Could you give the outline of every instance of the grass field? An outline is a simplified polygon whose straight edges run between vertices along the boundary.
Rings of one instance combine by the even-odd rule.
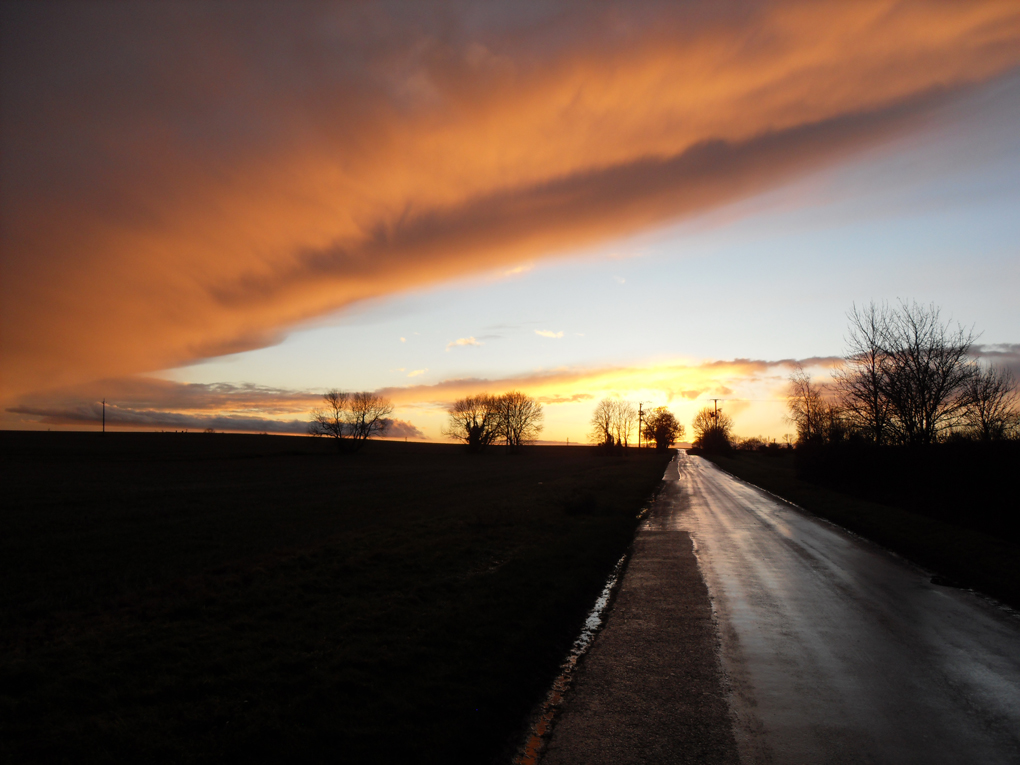
[[[546,688],[609,571],[632,539],[636,514],[659,484],[667,457],[650,451],[609,458],[583,447],[532,447],[519,454],[468,455],[457,446],[372,442],[360,453],[339,455],[328,442],[306,438],[209,434],[102,434],[0,432],[0,469],[5,495],[0,530],[0,760],[15,762],[220,762],[224,761],[491,762],[500,755]]]
[[[703,455],[734,475],[769,491],[823,518],[830,520],[887,548],[959,585],[976,589],[1020,609],[1020,545],[982,532],[892,506],[865,501],[802,480],[797,477],[794,453],[782,450],[777,454],[754,452],[736,452],[731,456]],[[955,480],[967,480],[969,476],[956,476]]]

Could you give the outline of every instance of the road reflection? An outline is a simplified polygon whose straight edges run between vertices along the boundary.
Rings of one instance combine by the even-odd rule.
[[[726,474],[707,461],[684,454],[673,464],[687,500],[672,516],[658,520],[691,533],[718,621],[742,761],[751,763],[860,762],[1020,762],[1020,618],[969,592],[933,586],[927,573],[882,550]]]

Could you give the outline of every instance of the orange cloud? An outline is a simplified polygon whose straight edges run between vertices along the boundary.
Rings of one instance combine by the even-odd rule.
[[[769,390],[785,386],[789,375],[798,364],[808,368],[829,369],[840,362],[839,357],[813,357],[808,359],[756,360],[749,359],[721,360],[690,363],[678,362],[629,367],[567,368],[493,379],[467,378],[446,380],[435,384],[384,388],[377,391],[401,406],[443,408],[459,398],[480,393],[497,393],[518,388],[550,405],[582,402],[609,394],[638,399],[642,395],[659,403],[686,402],[713,396],[730,397],[751,384],[758,384]]]
[[[3,11],[3,108],[0,112],[0,258],[0,397],[7,399],[43,387],[137,373],[278,342],[291,327],[359,300],[548,257],[747,196],[908,127],[940,99],[1020,64],[1020,10],[1014,2],[792,1],[732,6],[705,2],[620,9],[579,3],[541,16],[480,12],[468,22],[446,3],[388,9],[365,5],[261,7],[43,5]]]
[[[375,391],[394,402],[399,417],[402,424],[392,435],[439,439],[446,408],[456,399],[473,394],[523,390],[547,406],[547,436],[578,439],[586,430],[593,401],[610,395],[651,406],[667,405],[686,422],[712,398],[723,399],[722,407],[736,416],[739,431],[743,412],[766,405],[766,414],[748,419],[744,435],[772,430],[780,436],[787,377],[799,365],[823,373],[840,361],[835,356],[806,359],[760,360],[744,359],[661,363],[634,367],[568,368],[493,379],[471,378],[446,380],[435,384],[385,388]],[[311,410],[321,406],[321,393],[247,385],[178,383],[155,378],[135,377],[110,380],[25,396],[6,410],[3,425],[14,428],[98,425],[102,411],[101,399],[107,399],[107,422],[110,426],[156,429],[206,429],[304,434]]]

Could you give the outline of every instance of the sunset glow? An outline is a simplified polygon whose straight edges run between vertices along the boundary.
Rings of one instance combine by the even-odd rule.
[[[112,427],[300,432],[323,389],[378,390],[396,404],[394,437],[440,439],[445,407],[459,395],[520,389],[546,403],[545,440],[583,442],[593,403],[606,395],[669,408],[686,424],[711,398],[723,399],[741,434],[782,438],[784,383],[797,362],[823,377],[842,352],[846,312],[852,304],[899,297],[934,303],[982,333],[977,351],[1019,368],[1020,205],[1020,9],[1015,2],[831,2],[528,5],[451,3],[262,5],[6,4],[3,9],[0,194],[0,392],[5,428],[93,428],[104,397]]]

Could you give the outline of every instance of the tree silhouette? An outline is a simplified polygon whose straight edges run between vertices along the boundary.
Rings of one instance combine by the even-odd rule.
[[[645,419],[642,434],[648,441],[655,441],[657,450],[667,450],[676,440],[684,435],[686,429],[666,407],[657,407],[648,414]]]
[[[850,314],[849,352],[842,368],[834,373],[841,404],[849,414],[853,425],[875,443],[932,444],[960,423],[968,407],[968,390],[971,380],[978,370],[967,358],[975,335],[958,324],[954,327],[943,321],[938,307],[901,301],[897,309],[872,304],[866,309],[853,309]]]
[[[591,430],[589,436],[590,442],[610,449],[616,447],[625,447],[629,445],[629,440],[637,422],[638,412],[630,402],[612,398],[605,398],[597,404],[591,419]]]
[[[313,411],[308,430],[311,435],[335,438],[338,449],[360,449],[368,438],[383,434],[390,424],[388,417],[393,412],[393,406],[388,400],[376,394],[367,392],[348,392],[332,388],[323,395],[324,408]]]
[[[804,444],[836,443],[846,438],[847,430],[845,413],[839,403],[831,400],[831,391],[827,386],[813,383],[809,375],[798,365],[797,370],[791,375],[789,394],[787,399],[788,419],[795,425],[797,432],[797,443]]]
[[[497,402],[500,421],[499,432],[509,450],[515,450],[526,444],[533,442],[543,427],[544,412],[542,405],[533,398],[519,391],[510,391],[498,397]]]
[[[448,411],[448,421],[442,432],[445,436],[464,442],[471,451],[480,452],[492,443],[504,442],[511,451],[535,440],[542,428],[543,408],[535,399],[519,391],[512,391],[496,396],[482,394],[466,397],[453,403]]]
[[[968,381],[966,388],[967,404],[963,413],[963,419],[966,425],[977,438],[983,441],[996,441],[1020,435],[1020,410],[1018,400],[1016,381],[1011,371],[1003,368],[990,367],[984,370],[977,370]]]
[[[914,445],[934,443],[942,432],[954,425],[956,419],[966,407],[965,388],[976,370],[966,361],[975,335],[958,324],[955,329],[942,322],[939,308],[902,303],[899,310],[894,312],[884,331],[884,340],[890,362],[883,388],[894,416],[893,421],[903,442]]]
[[[692,427],[695,435],[694,446],[710,453],[724,453],[731,450],[733,420],[721,410],[716,411],[711,407],[704,407],[695,416]]]
[[[891,436],[891,418],[890,403],[884,392],[885,381],[890,373],[892,357],[884,346],[885,329],[891,322],[890,311],[887,306],[877,306],[872,302],[868,307],[859,309],[855,305],[847,315],[850,322],[847,353],[842,366],[833,373],[837,394],[850,428],[876,444],[886,443]]]

